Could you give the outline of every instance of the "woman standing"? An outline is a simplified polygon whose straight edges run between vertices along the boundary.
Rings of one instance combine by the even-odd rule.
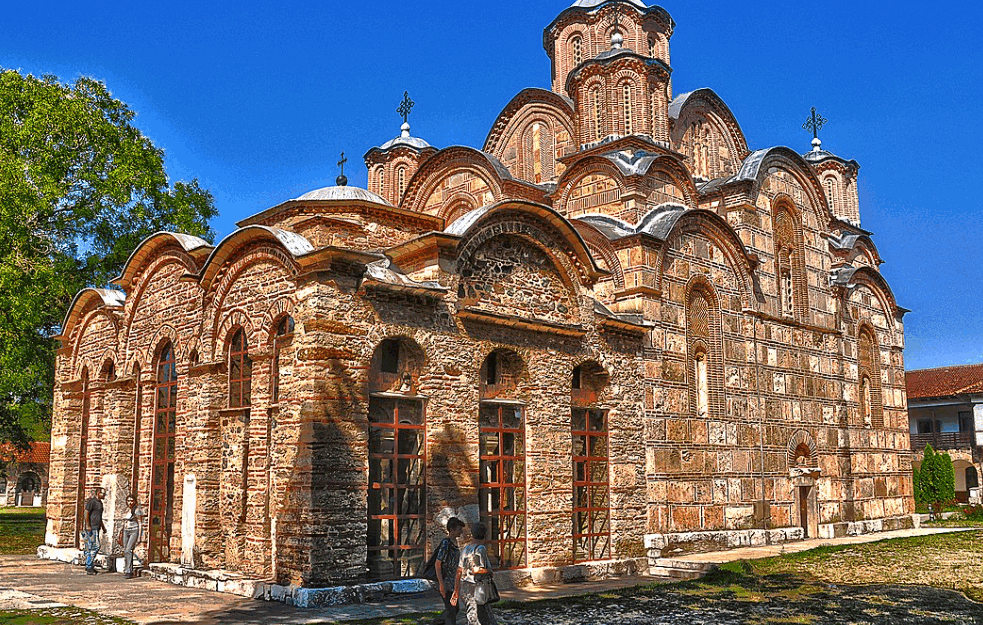
[[[123,519],[122,543],[124,548],[124,559],[125,565],[124,572],[127,579],[133,578],[133,552],[135,547],[139,542],[141,531],[141,518],[145,516],[145,512],[141,508],[137,508],[135,496],[129,495],[126,500],[128,510]]]
[[[487,527],[482,523],[474,523],[472,530],[472,538],[461,551],[460,560],[454,594],[451,599],[452,605],[458,605],[463,602],[468,625],[498,625],[489,605],[478,605],[475,600],[476,576],[492,575],[491,565],[485,544],[487,536]]]

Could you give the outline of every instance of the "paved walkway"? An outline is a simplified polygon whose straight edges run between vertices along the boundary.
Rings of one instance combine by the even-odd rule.
[[[0,560],[0,609],[24,609],[50,607],[56,603],[70,605],[120,617],[145,625],[200,623],[204,625],[234,623],[243,625],[337,623],[353,620],[436,610],[442,608],[439,599],[432,595],[400,599],[379,603],[312,610],[304,610],[277,603],[246,599],[231,595],[176,586],[145,578],[127,580],[117,573],[87,576],[82,568],[26,556],[2,556]],[[685,556],[673,559],[715,563],[758,558],[808,550],[824,545],[860,544],[902,537],[929,535],[963,530],[948,528],[923,528],[831,540],[812,540],[778,546],[751,548]],[[654,578],[634,577],[587,583],[538,586],[502,592],[506,600],[525,601],[582,594],[662,581]]]

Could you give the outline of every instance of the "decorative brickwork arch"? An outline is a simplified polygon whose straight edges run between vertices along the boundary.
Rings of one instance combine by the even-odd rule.
[[[207,255],[213,249],[208,242],[195,236],[170,232],[157,232],[144,239],[133,251],[128,258],[119,277],[115,278],[113,282],[130,293],[139,276],[146,268],[150,264],[163,255],[173,253],[182,256],[191,261],[189,272],[196,273]]]
[[[856,268],[851,275],[848,286],[853,289],[860,285],[866,286],[877,296],[889,326],[883,330],[888,333],[890,343],[895,344],[894,332],[897,327],[897,320],[903,310],[899,308],[892,290],[880,272],[869,266]]]
[[[486,139],[484,151],[491,154],[508,167],[513,175],[535,183],[556,179],[562,166],[558,161],[559,157],[575,146],[576,132],[572,102],[558,95],[539,89],[527,89],[516,96],[502,112]],[[540,125],[539,157],[541,180],[535,180],[535,150],[533,129],[536,124]]]
[[[543,205],[520,201],[508,201],[478,209],[458,220],[447,229],[447,233],[462,237],[457,249],[458,262],[467,263],[476,249],[486,241],[501,234],[511,234],[527,238],[534,245],[541,248],[562,268],[571,289],[577,284],[591,285],[605,273],[598,267],[582,237],[573,225],[557,212]]]
[[[742,306],[757,310],[758,300],[755,294],[753,273],[757,265],[756,259],[752,259],[740,239],[725,220],[712,211],[698,209],[680,212],[670,227],[664,243],[659,252],[656,262],[656,288],[662,291],[667,255],[675,238],[687,234],[698,234],[706,237],[723,251],[728,264],[736,276],[741,294]]]
[[[686,298],[687,376],[691,413],[696,419],[707,419],[723,415],[725,411],[723,364],[723,348],[719,301],[715,288],[703,274],[692,276],[686,286]]]
[[[214,343],[209,347],[213,355],[223,354],[223,358],[227,358],[230,341],[233,335],[238,329],[242,329],[249,344],[254,346],[262,343],[260,330],[252,324],[248,315],[244,310],[237,308],[226,312],[213,335],[222,344]],[[221,344],[221,352],[217,349]]]
[[[750,154],[745,137],[736,118],[721,98],[710,89],[701,89],[676,97],[669,107],[669,117],[673,121],[670,139],[672,147],[694,160],[696,153],[686,142],[686,135],[697,125],[702,122],[708,125],[717,140],[711,142],[711,147],[716,147],[717,151],[710,154],[709,178],[735,175],[740,168],[742,161]],[[724,149],[726,154],[721,154],[720,148]]]
[[[165,343],[170,343],[174,352],[175,362],[181,362],[186,359],[183,351],[179,349],[180,342],[178,332],[172,326],[165,324],[157,329],[148,345],[148,352],[138,355],[138,360],[146,362],[155,362],[161,350]]]
[[[444,219],[445,227],[450,225],[460,217],[481,206],[481,204],[476,203],[475,197],[471,194],[463,191],[458,191],[448,196],[442,204],[439,215],[438,216]]]
[[[681,190],[684,196],[683,200],[688,208],[696,208],[699,203],[699,194],[690,172],[677,158],[668,156],[660,156],[649,163],[644,172],[644,176],[651,177],[657,173],[662,173],[669,178],[674,185]],[[649,201],[656,201],[651,196]]]
[[[81,347],[87,336],[87,330],[100,320],[105,320],[112,327],[114,335],[112,339],[113,346],[112,350],[114,361],[118,358],[119,345],[123,342],[123,330],[118,313],[114,310],[103,308],[98,308],[88,312],[72,330],[72,355],[77,359],[82,351]],[[98,362],[100,366],[90,367],[90,371],[95,374],[100,371],[102,362]],[[79,366],[76,362],[76,371]]]
[[[617,289],[621,290],[625,288],[624,270],[620,260],[610,240],[596,228],[592,225],[584,221],[575,219],[571,222],[580,234],[600,268],[609,272]]]
[[[492,196],[492,203],[502,198],[502,183],[511,179],[511,174],[500,164],[492,160],[494,157],[469,147],[455,146],[441,150],[422,165],[408,183],[406,191],[400,202],[400,208],[427,214],[427,203],[438,188],[453,176],[461,174],[470,175],[482,181]],[[490,203],[483,198],[475,197],[473,202],[479,207]],[[439,208],[432,210],[428,214],[439,214],[443,204]]]
[[[375,343],[366,363],[369,373],[367,393],[395,393],[416,395],[421,375],[427,365],[427,355],[420,345],[411,337],[404,335],[393,335],[384,338]]]
[[[817,447],[814,439],[808,431],[800,429],[793,434],[788,443],[786,453],[787,465],[790,470],[794,468],[803,466],[813,468],[818,467],[818,462]]]
[[[865,321],[858,324],[857,339],[858,385],[858,394],[859,414],[858,425],[875,428],[883,428],[885,424],[881,383],[880,360],[880,350],[876,332],[872,325]]]
[[[264,343],[268,345],[273,342],[277,334],[277,326],[279,322],[283,317],[288,316],[293,317],[296,303],[292,297],[281,297],[276,300],[263,315],[263,319],[259,327],[259,331],[263,333],[265,339]]]
[[[611,160],[600,156],[592,156],[580,160],[563,174],[557,185],[557,190],[553,195],[556,208],[561,214],[568,215],[573,213],[582,214],[598,212],[597,207],[616,203],[622,208],[621,196],[627,192],[628,186],[626,176]],[[601,185],[603,189],[588,195],[583,185],[597,186],[596,181],[606,179]]]
[[[752,180],[755,185],[750,197],[756,198],[763,193],[762,186],[774,169],[783,170],[796,180],[805,193],[805,203],[815,212],[818,229],[827,229],[834,217],[830,210],[820,181],[811,166],[796,152],[786,147],[775,147],[754,152],[745,159],[736,177],[737,180]]]

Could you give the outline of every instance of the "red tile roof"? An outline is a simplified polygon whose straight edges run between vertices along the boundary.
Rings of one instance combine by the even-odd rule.
[[[50,462],[50,442],[32,442],[29,450],[25,452],[15,449],[12,445],[8,444],[0,445],[0,460],[5,461],[12,461],[22,463],[47,464]]]
[[[983,364],[948,367],[910,371],[906,373],[906,381],[907,395],[909,399],[914,399],[934,397],[944,397],[961,394],[974,393],[983,393]]]

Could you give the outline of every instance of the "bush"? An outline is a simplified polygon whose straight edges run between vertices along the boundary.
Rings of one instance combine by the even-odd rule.
[[[972,506],[968,506],[963,509],[963,514],[966,520],[973,521],[979,521],[983,522],[983,505],[974,505]]]
[[[914,488],[916,501],[920,503],[927,503],[940,510],[942,504],[955,498],[954,483],[954,467],[950,456],[945,453],[936,453],[931,446],[927,445],[924,452],[924,458],[919,471],[915,469],[914,476],[915,484]]]

